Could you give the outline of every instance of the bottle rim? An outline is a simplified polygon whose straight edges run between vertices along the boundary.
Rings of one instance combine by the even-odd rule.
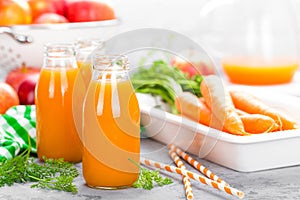
[[[58,57],[62,56],[63,57],[67,55],[72,55],[72,56],[76,54],[75,47],[76,46],[72,43],[46,43],[44,46],[44,54],[47,56],[51,56],[49,57],[55,56],[53,57]]]
[[[95,53],[92,58],[93,68],[95,70],[115,71],[125,70],[129,70],[129,66],[128,57],[125,55],[107,55],[99,53]]]

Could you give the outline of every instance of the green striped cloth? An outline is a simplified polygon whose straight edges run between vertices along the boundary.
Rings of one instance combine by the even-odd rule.
[[[0,115],[0,161],[5,159],[9,159],[15,156],[20,152],[27,149],[29,145],[29,137],[31,144],[31,152],[36,154],[36,118],[35,105],[20,105],[18,106],[14,106],[7,110],[5,114]]]

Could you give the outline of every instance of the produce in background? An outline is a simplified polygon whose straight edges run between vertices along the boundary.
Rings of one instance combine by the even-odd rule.
[[[217,76],[212,75],[210,76],[206,76],[202,82],[201,81],[200,90],[207,105],[215,116],[216,116],[217,120],[223,124],[223,128],[233,134],[238,135],[247,135],[244,129],[243,123],[235,109],[230,95],[226,88],[222,86],[224,85],[222,79]]]
[[[286,130],[299,128],[295,121],[291,117],[286,114],[275,109],[263,103],[261,100],[254,96],[243,91],[231,91],[230,93],[235,107],[251,114],[262,114],[270,117],[275,120],[278,125],[279,125],[280,130]]]
[[[174,103],[176,97],[184,91],[188,91],[194,94],[199,97],[201,96],[200,89],[200,84],[202,80],[202,75],[196,75],[191,78],[177,68],[170,65],[163,60],[159,60],[154,62],[150,68],[142,67],[139,68],[138,71],[131,76],[131,80],[136,92],[141,93],[146,93],[154,95],[158,95],[166,102],[170,105],[173,113],[178,113]]]
[[[203,97],[200,98],[188,92],[183,93],[176,98],[175,103],[176,107],[180,113],[184,116],[202,124],[236,135],[246,135],[268,133],[277,131],[294,129],[299,128],[295,121],[295,120],[289,117],[284,113],[274,108],[272,108],[251,94],[244,91],[228,91],[220,86],[218,80],[219,78],[215,76],[206,76],[202,82],[200,88]],[[212,125],[212,119],[214,115],[217,119]],[[216,92],[216,88],[223,90],[222,92]],[[219,127],[214,126],[219,123]]]
[[[18,96],[16,92],[9,84],[2,82],[0,82],[0,114],[4,114],[5,113],[7,109],[11,107],[19,104],[19,101]]]
[[[34,20],[34,23],[37,24],[47,24],[62,23],[66,23],[68,22],[68,18],[67,20],[64,16],[54,13],[45,13],[41,15]]]
[[[57,23],[80,22],[86,22],[107,20],[116,19],[115,11],[112,5],[109,1],[105,0],[0,0],[0,26],[20,25],[29,24],[50,24]]]
[[[177,96],[175,100],[175,104],[176,108],[180,114],[202,124],[207,125],[205,126],[210,126],[212,116],[211,111],[203,101],[201,99],[204,97],[200,97],[200,98],[193,94],[189,92],[183,92],[183,93]]]
[[[107,2],[109,1],[99,0],[69,0],[68,3],[66,11],[66,15],[67,19],[71,22],[79,22],[94,21],[98,21],[116,19],[115,13],[113,8],[110,3]]]
[[[27,1],[23,0],[1,0],[0,3],[0,26],[7,26],[21,24],[28,24],[32,23],[32,17],[30,7]]]
[[[28,0],[29,6],[30,6],[33,20],[33,22],[40,16],[43,14],[48,13],[54,13],[59,14],[64,16],[64,11],[61,11],[62,8],[64,10],[66,5],[66,1],[62,0]]]
[[[210,66],[204,63],[201,59],[197,58],[190,58],[195,60],[191,61],[189,61],[185,60],[178,56],[174,56],[171,61],[171,65],[176,67],[182,71],[188,74],[189,77],[193,77],[195,75],[205,75],[214,74],[216,73],[213,67]]]
[[[21,105],[34,105],[35,103],[35,88],[39,78],[39,74],[38,76],[33,76],[28,79],[24,80],[20,85],[17,92],[20,102]]]
[[[39,78],[40,70],[40,68],[31,67],[24,64],[23,66],[14,69],[9,72],[8,73],[6,77],[5,82],[13,87],[13,88],[17,93],[21,104],[25,105],[29,105],[34,104],[34,94],[35,86]]]

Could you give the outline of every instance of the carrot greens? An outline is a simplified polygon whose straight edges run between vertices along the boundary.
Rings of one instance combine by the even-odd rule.
[[[138,179],[133,185],[133,187],[138,188],[142,188],[146,190],[150,190],[154,187],[153,184],[154,183],[155,183],[159,186],[167,185],[172,183],[172,180],[168,178],[163,178],[160,174],[158,170],[149,170],[145,168],[141,167],[140,168],[140,174]]]
[[[159,60],[154,62],[149,68],[144,67],[140,67],[137,72],[136,72],[131,76],[131,80],[136,92],[141,93],[146,93],[154,95],[159,95],[163,100],[171,105],[172,111],[176,114],[177,110],[174,104],[175,98],[183,91],[188,91],[194,94],[199,97],[201,96],[200,89],[200,84],[202,80],[202,75],[195,75],[194,77],[190,78],[183,72],[177,68],[170,65],[163,60]]]
[[[171,179],[169,178],[165,178],[161,176],[158,170],[153,170],[147,169],[143,167],[138,163],[130,158],[127,159],[133,164],[137,166],[140,170],[139,176],[137,180],[134,182],[132,186],[135,188],[142,188],[146,190],[150,190],[155,186],[152,184],[156,183],[159,186],[167,185],[173,183]]]
[[[6,160],[0,162],[0,188],[6,185],[10,186],[16,183],[36,182],[30,187],[47,189],[64,191],[68,192],[77,193],[77,189],[73,182],[74,178],[80,174],[73,164],[63,161],[63,159],[48,159],[44,158],[44,163],[40,164],[35,161],[36,159],[30,156],[30,151],[29,149],[18,155],[13,158]]]

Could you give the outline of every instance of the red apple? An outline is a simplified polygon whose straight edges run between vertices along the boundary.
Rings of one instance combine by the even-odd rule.
[[[115,19],[116,17],[114,11],[114,10],[111,5],[102,0],[74,0],[68,2],[66,12],[66,16],[70,22],[84,22],[95,21],[108,20]]]
[[[18,105],[19,105],[19,101],[18,96],[16,92],[9,84],[2,82],[0,82],[0,114],[4,114],[6,111],[8,109],[13,106]]]
[[[39,16],[39,17],[35,19],[33,23],[38,24],[46,24],[63,23],[67,23],[68,21],[64,16],[54,13],[45,13]]]
[[[26,66],[24,63],[21,67],[17,68],[16,68],[12,70],[7,74],[5,82],[9,84],[17,91],[18,91],[19,86],[22,82],[28,78],[28,77],[33,76],[39,75],[40,71],[40,68]]]
[[[50,0],[55,9],[55,13],[60,15],[65,16],[66,12],[67,3],[66,0]]]
[[[20,102],[21,105],[31,105],[35,104],[35,88],[39,78],[39,76],[31,76],[31,77],[22,82],[22,83],[19,87],[18,91],[18,95]]]

